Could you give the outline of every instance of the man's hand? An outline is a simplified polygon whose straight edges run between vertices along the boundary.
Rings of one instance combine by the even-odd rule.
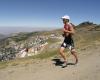
[[[63,28],[63,32],[67,32],[66,33],[69,31],[64,29]]]
[[[73,28],[72,29],[72,26],[70,31],[68,30],[63,29],[63,32],[70,33],[70,34],[74,34],[75,32]]]

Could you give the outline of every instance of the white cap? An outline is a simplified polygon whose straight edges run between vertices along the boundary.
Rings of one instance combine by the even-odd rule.
[[[70,17],[67,15],[66,15],[61,18],[63,19],[69,19],[70,21]]]

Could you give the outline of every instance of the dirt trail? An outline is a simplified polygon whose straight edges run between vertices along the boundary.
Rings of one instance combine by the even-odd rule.
[[[65,68],[61,68],[61,66],[56,66],[54,61],[51,60],[54,58],[51,59],[39,61],[39,62],[31,64],[24,66],[19,66],[21,65],[16,66],[8,67],[4,69],[1,69],[0,72],[0,80],[100,80],[100,45],[96,46],[93,46],[84,50],[81,51],[81,54],[79,54],[79,63],[76,65],[67,65],[69,66]],[[69,62],[73,59],[70,55]]]

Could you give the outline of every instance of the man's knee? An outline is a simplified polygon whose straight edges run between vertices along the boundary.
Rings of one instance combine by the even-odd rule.
[[[73,48],[71,51],[72,54],[75,54],[76,52],[75,48],[74,50]]]
[[[63,47],[61,47],[60,50],[60,54],[62,54],[63,53],[65,48]]]

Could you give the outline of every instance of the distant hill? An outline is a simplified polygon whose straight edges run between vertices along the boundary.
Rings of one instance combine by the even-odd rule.
[[[7,36],[0,34],[0,39],[1,39],[5,38],[9,40],[10,38],[10,40],[14,40],[16,42],[23,41],[21,40],[26,40],[31,37],[39,35],[43,35],[46,36],[51,34],[55,34],[55,33],[59,35],[59,37],[62,33],[62,29],[57,29],[53,30],[49,31],[51,30],[47,31],[44,29],[44,31],[40,31],[32,32],[33,31],[29,32],[20,32],[11,34],[8,36]],[[81,35],[88,33],[86,34],[91,33],[92,33],[94,31],[100,31],[100,25],[95,24],[92,22],[86,21],[88,22],[83,22],[76,26],[75,27],[77,33]],[[95,32],[98,33],[100,32]],[[92,32],[90,32],[91,30]],[[90,36],[92,36],[91,34]],[[6,38],[7,37],[9,38]]]
[[[27,27],[29,26],[25,27],[17,27],[13,26],[15,27],[0,27],[0,33],[3,34],[8,35],[9,34],[16,33],[25,32],[29,32],[40,31],[44,31],[45,30],[46,31],[55,29],[55,27],[50,27],[52,28],[48,27]]]
[[[6,37],[5,35],[1,34],[0,35],[0,39],[2,39]]]
[[[85,21],[87,22],[83,22],[76,26],[76,28],[82,28],[88,30],[92,30],[99,31],[100,29],[100,24],[94,24],[93,22]]]

